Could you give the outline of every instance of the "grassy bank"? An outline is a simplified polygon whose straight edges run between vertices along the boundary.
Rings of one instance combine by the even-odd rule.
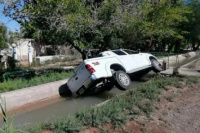
[[[159,96],[163,90],[167,90],[169,86],[173,86],[181,89],[181,88],[186,86],[190,86],[198,82],[200,78],[194,77],[162,77],[158,76],[150,81],[142,84],[137,87],[125,92],[124,94],[116,96],[104,104],[97,106],[89,108],[85,108],[80,110],[73,116],[64,116],[52,122],[48,122],[38,125],[38,126],[28,130],[28,132],[33,133],[37,133],[41,132],[45,130],[51,131],[56,133],[67,132],[77,132],[84,129],[88,127],[97,127],[100,131],[104,132],[106,130],[102,126],[108,123],[110,123],[116,127],[120,126],[124,124],[128,121],[133,120],[141,114],[145,115],[150,118],[151,117],[151,113],[154,109],[154,103],[159,100]]]
[[[37,85],[41,84],[55,81],[65,79],[72,75],[72,72],[53,72],[51,73],[47,73],[40,76],[36,76],[32,78],[28,79],[17,79],[11,80],[11,79],[6,81],[2,83],[0,83],[0,93],[23,88]]]

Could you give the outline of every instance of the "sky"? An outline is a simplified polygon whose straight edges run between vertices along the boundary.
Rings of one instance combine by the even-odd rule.
[[[4,5],[0,4],[0,23],[4,23],[7,27],[9,32],[10,31],[14,31],[13,32],[17,30],[19,33],[20,29],[20,24],[8,17],[5,17],[5,16],[2,11],[3,11],[3,6]]]

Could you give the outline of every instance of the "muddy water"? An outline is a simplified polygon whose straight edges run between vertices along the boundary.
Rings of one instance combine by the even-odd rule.
[[[13,124],[18,128],[27,128],[32,126],[40,122],[56,120],[55,119],[58,117],[64,116],[69,114],[73,114],[78,110],[84,107],[89,107],[107,100],[119,94],[124,92],[117,89],[118,88],[114,88],[110,91],[102,92],[102,93],[85,96],[74,98],[57,98],[50,100],[47,102],[43,102],[27,107],[22,108],[19,110],[14,111],[14,120]],[[132,87],[133,87],[144,81],[148,80],[147,78],[146,80],[138,81],[133,81],[132,83]],[[2,118],[0,124],[1,126],[2,124]]]

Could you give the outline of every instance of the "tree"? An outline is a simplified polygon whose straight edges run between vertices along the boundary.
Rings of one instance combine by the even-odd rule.
[[[181,41],[186,33],[185,29],[180,25],[188,20],[186,15],[190,13],[189,7],[180,0],[173,1],[171,0],[162,0],[158,2],[155,2],[147,0],[143,1],[137,0],[59,0],[13,0],[13,2],[5,4],[4,13],[17,21],[22,25],[25,37],[30,37],[36,40],[44,42],[51,45],[69,45],[80,51],[84,60],[88,49],[99,49],[99,52],[107,49],[118,48],[127,48],[142,47],[149,51],[155,41],[159,49],[164,50],[167,44],[171,50],[175,45],[177,50],[179,50]]]
[[[6,43],[7,37],[7,28],[4,24],[0,24],[0,50],[7,47],[7,41]]]
[[[183,39],[183,35],[182,35],[185,31],[177,27],[179,26],[181,22],[187,22],[186,14],[190,13],[190,11],[187,6],[184,5],[181,0],[177,0],[174,4],[171,0],[162,0],[158,2],[155,2],[147,0],[141,4],[139,8],[137,16],[133,15],[134,16],[130,19],[130,23],[132,23],[132,27],[134,28],[134,31],[138,31],[137,36],[139,38],[140,42],[144,44],[144,47],[148,52],[152,46],[153,42],[154,41],[155,41],[159,44],[163,44],[161,42],[165,43],[164,42],[164,40],[175,39],[180,40],[178,39]]]
[[[16,43],[17,40],[21,38],[21,37],[20,33],[11,31],[9,31],[8,36],[7,42],[10,44]]]
[[[189,23],[184,23],[181,25],[182,29],[187,30],[185,31],[189,31],[187,32],[189,33],[184,35],[186,39],[187,44],[188,43],[191,43],[192,45],[193,50],[198,50],[200,45],[200,24],[199,26],[200,22],[200,2],[197,0],[191,0],[187,5],[190,9],[192,12],[191,14],[187,15],[187,17],[189,21]]]

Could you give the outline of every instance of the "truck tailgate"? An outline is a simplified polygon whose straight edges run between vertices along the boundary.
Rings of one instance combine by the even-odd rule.
[[[90,76],[90,74],[86,68],[85,69],[85,64],[83,61],[83,63],[79,65],[79,66],[75,71],[71,78],[69,79],[67,85],[68,83],[68,86],[72,92],[72,93],[77,91],[82,85]]]

